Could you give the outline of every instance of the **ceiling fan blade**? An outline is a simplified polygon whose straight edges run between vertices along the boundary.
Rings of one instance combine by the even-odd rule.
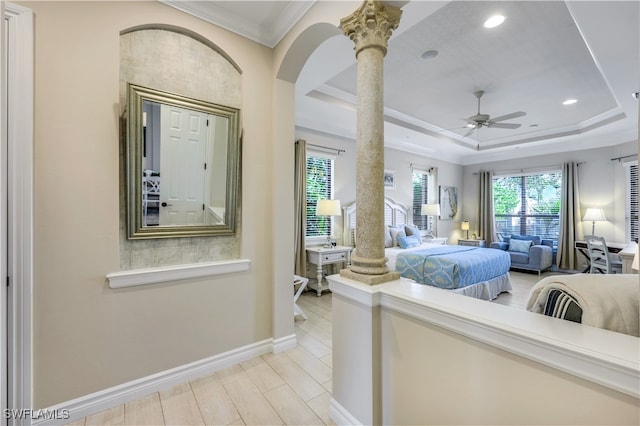
[[[518,128],[522,125],[521,124],[513,123],[490,123],[489,122],[488,127],[495,128],[514,129]]]
[[[466,134],[465,133],[463,137],[467,137],[471,135],[476,129],[476,127],[471,128]]]
[[[493,123],[510,119],[515,118],[521,117],[526,115],[526,113],[521,111],[517,111],[519,112],[515,112],[501,116],[494,118],[491,119],[490,122]]]

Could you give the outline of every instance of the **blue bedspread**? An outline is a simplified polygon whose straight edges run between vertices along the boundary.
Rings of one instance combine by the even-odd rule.
[[[510,255],[505,251],[488,248],[483,248],[464,246],[442,246],[406,252],[398,254],[396,261],[396,269],[403,277],[412,279],[419,283],[430,285],[445,289],[456,289],[495,278],[508,272],[510,267]]]

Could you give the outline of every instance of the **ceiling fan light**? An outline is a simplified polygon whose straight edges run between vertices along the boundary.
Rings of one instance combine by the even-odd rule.
[[[484,22],[483,26],[486,28],[494,28],[500,25],[505,21],[506,17],[502,15],[493,15]]]
[[[568,99],[566,100],[561,104],[566,105],[571,105],[577,103],[577,99]]]

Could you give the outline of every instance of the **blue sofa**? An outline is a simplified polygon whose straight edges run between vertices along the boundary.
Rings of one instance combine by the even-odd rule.
[[[539,236],[526,236],[514,234],[513,235],[504,237],[502,242],[492,242],[490,246],[491,248],[503,250],[508,252],[511,259],[511,268],[524,270],[537,271],[539,275],[544,271],[551,268],[553,261],[553,240],[547,239],[543,239]],[[515,242],[511,243],[512,239]]]

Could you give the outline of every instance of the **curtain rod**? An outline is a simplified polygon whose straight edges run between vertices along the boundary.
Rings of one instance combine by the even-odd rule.
[[[620,161],[620,160],[632,157],[637,157],[637,154],[633,154],[629,155],[619,157],[613,158],[612,157],[611,161]]]
[[[311,144],[307,143],[308,146],[324,149],[331,151],[336,151],[338,155],[341,153],[346,152],[345,150],[341,149],[323,146],[319,145]]]
[[[530,168],[526,168],[510,170],[500,170],[494,172],[494,176],[498,176],[514,174],[534,173],[539,172],[551,171],[562,170],[562,165],[554,165],[552,166],[543,166]],[[479,172],[474,172],[473,175],[479,175]],[[579,165],[583,164],[583,161],[576,164]]]
[[[409,166],[412,170],[417,169],[429,172],[430,173],[436,170],[436,167],[432,166],[429,166],[425,167],[412,163],[411,162]]]

